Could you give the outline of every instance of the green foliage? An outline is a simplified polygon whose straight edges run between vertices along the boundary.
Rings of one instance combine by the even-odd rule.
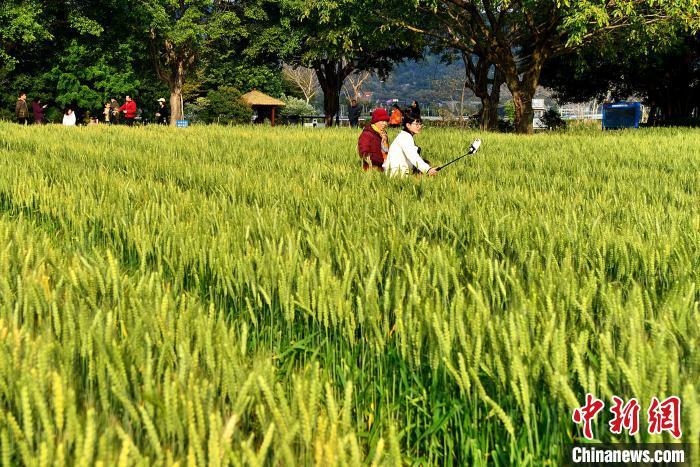
[[[242,2],[236,2],[236,8],[242,24],[240,28],[241,35],[229,32],[209,44],[201,57],[203,74],[205,78],[205,86],[211,90],[224,86],[232,86],[244,92],[257,89],[269,95],[278,96],[285,92],[282,80],[280,57],[287,55],[293,49],[295,42],[291,40],[279,12],[280,4],[273,0],[249,0]]]
[[[185,2],[175,2],[168,0],[146,0],[140,3],[138,10],[144,24],[142,34],[150,39],[150,43],[155,55],[156,71],[161,78],[172,86],[179,80],[184,79],[186,73],[196,68],[204,57],[206,52],[215,49],[219,40],[229,44],[238,43],[254,32],[248,29],[247,20],[261,20],[262,11],[257,3],[265,3],[265,0],[252,0],[237,2],[202,0],[192,0]]]
[[[673,37],[667,34],[679,24],[688,29],[696,31],[700,28],[700,3],[696,0],[648,0],[644,1],[626,0],[607,3],[603,4],[595,0],[574,1],[557,0],[558,13],[561,17],[560,30],[566,33],[568,46],[578,46],[589,40],[591,36],[610,30],[618,29],[622,25],[627,26],[633,36],[642,34],[648,37],[652,37],[657,41],[665,41]],[[537,9],[537,2],[527,2],[523,5],[531,3]],[[667,21],[660,21],[663,17]]]
[[[240,62],[230,58],[228,61],[216,61],[208,64],[205,72],[207,75],[206,86],[212,86],[216,88],[229,86],[246,92],[251,90],[256,89],[269,95],[278,96],[282,94],[284,89],[282,78],[281,69],[277,66],[271,66],[267,64],[260,64]]]
[[[291,18],[290,27],[290,40],[295,40],[299,46],[290,58],[290,63],[296,63],[312,68],[317,68],[321,63],[337,61],[354,64],[352,70],[375,70],[384,75],[397,60],[419,54],[421,47],[412,41],[418,41],[417,37],[396,28],[386,27],[385,21],[381,20],[367,4],[353,0],[282,0],[282,12]]]
[[[509,119],[499,119],[498,124],[498,131],[502,133],[511,133],[515,131],[513,120]]]
[[[203,120],[209,123],[230,123],[243,124],[250,123],[252,118],[252,108],[241,99],[241,93],[236,89],[232,87],[223,87],[216,90],[210,91],[207,95],[208,104],[203,115]]]
[[[185,116],[192,121],[198,123],[221,123],[225,124],[229,123],[242,124],[250,123],[252,116],[252,109],[246,103],[241,100],[241,93],[236,89],[232,87],[223,87],[217,90],[213,90],[208,93],[206,98],[202,97],[196,99],[185,106]]]
[[[700,35],[671,30],[663,45],[647,36],[633,40],[620,34],[579,49],[575,53],[553,59],[544,69],[542,84],[555,92],[555,97],[562,102],[585,102],[595,99],[602,101],[610,97],[614,100],[623,100],[633,96],[639,98],[651,110],[649,123],[658,124],[662,121],[669,124],[679,124],[693,115],[700,106],[700,67],[696,66],[700,59]]]
[[[0,366],[0,452],[6,465],[41,465],[46,458],[58,465],[362,465],[560,465],[565,445],[581,437],[570,416],[589,391],[609,404],[611,396],[637,397],[645,409],[652,396],[680,395],[684,439],[698,438],[700,361],[694,344],[700,337],[697,285],[700,281],[700,226],[697,219],[699,131],[660,130],[551,132],[526,138],[494,134],[485,139],[481,152],[431,179],[392,179],[356,168],[357,131],[213,126],[181,130],[159,127],[27,128],[0,123]],[[426,155],[438,164],[461,152],[476,132],[428,129],[417,137]],[[643,418],[636,438],[609,435],[607,410],[599,414],[594,433],[604,442],[662,442],[669,437],[647,435]]]
[[[280,114],[283,116],[291,116],[314,115],[317,113],[313,106],[308,103],[303,99],[290,96],[283,96],[282,100],[285,102],[286,106],[280,110]]]
[[[358,71],[371,71],[385,77],[396,62],[420,56],[423,48],[423,42],[415,35],[405,29],[390,25],[374,12],[376,5],[364,1],[346,0],[281,0],[281,11],[288,19],[288,42],[295,45],[294,51],[285,56],[285,61],[292,65],[301,65],[315,70],[323,95],[323,102],[326,125],[331,125],[340,108],[340,92],[345,79],[351,74]]]
[[[538,85],[542,68],[551,58],[568,52],[599,37],[603,37],[612,32],[624,30],[631,34],[643,34],[656,37],[669,37],[668,31],[680,26],[694,32],[700,30],[700,3],[696,0],[627,0],[612,2],[601,2],[597,0],[572,1],[566,0],[537,0],[518,2],[509,2],[418,0],[407,7],[405,3],[392,0],[375,0],[375,8],[379,13],[389,9],[390,23],[425,32],[437,48],[455,49],[465,54],[474,55],[497,67],[514,98],[523,105],[517,105],[514,123],[517,131],[523,133],[532,133],[532,114],[531,103]]]
[[[16,116],[14,112],[9,109],[4,108],[0,108],[0,121],[8,121],[15,122],[16,120]]]
[[[511,100],[513,99],[509,100],[505,103],[504,108],[506,119],[512,122],[515,120],[515,106],[513,100]]]
[[[0,4],[0,83],[2,83],[5,74],[13,70],[20,58],[16,53],[21,46],[33,44],[39,41],[52,39],[42,22],[43,9],[40,2],[33,0],[3,0]]]
[[[192,101],[185,103],[184,112],[184,117],[194,123],[211,123],[208,116],[209,100],[205,97],[200,97]]]
[[[559,111],[553,108],[544,112],[543,116],[540,119],[547,129],[553,130],[566,128],[567,121],[563,120]]]
[[[133,70],[133,63],[129,56],[130,48],[126,43],[113,50],[111,57],[100,48],[81,43],[77,40],[73,40],[65,50],[55,66],[46,76],[45,80],[55,82],[56,86],[55,102],[61,106],[73,104],[81,108],[97,111],[112,97],[116,97],[119,101],[123,101],[124,96],[128,94],[138,99],[141,82],[135,76]]]

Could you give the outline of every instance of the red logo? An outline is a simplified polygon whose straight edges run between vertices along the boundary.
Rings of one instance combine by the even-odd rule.
[[[587,439],[592,440],[593,436],[591,425],[592,420],[604,407],[603,401],[595,398],[592,394],[588,393],[586,396],[586,403],[585,405],[574,410],[572,417],[573,421],[577,424],[584,423],[583,434]]]
[[[649,434],[660,434],[664,431],[668,431],[677,439],[681,437],[682,433],[680,424],[681,412],[681,401],[679,397],[675,396],[671,396],[661,402],[655,397],[652,398],[650,406],[648,410],[648,430]]]
[[[661,434],[665,431],[670,433],[674,438],[678,439],[682,437],[681,422],[681,399],[676,396],[671,396],[661,401],[656,397],[652,397],[647,413],[648,424],[647,429],[649,434]],[[610,432],[617,435],[622,434],[625,429],[630,436],[634,436],[640,431],[639,416],[641,407],[639,402],[635,397],[626,402],[622,398],[612,395],[613,404],[609,411],[614,415],[608,423]],[[578,425],[583,424],[583,436],[589,440],[595,439],[592,429],[592,421],[605,406],[604,402],[587,393],[586,402],[583,406],[575,409],[572,414],[572,420]]]
[[[611,396],[614,404],[610,410],[615,417],[609,422],[610,432],[616,434],[621,434],[623,429],[627,430],[630,436],[633,436],[639,432],[639,419],[640,405],[637,399],[633,398],[630,400],[623,406],[623,400],[616,396]]]

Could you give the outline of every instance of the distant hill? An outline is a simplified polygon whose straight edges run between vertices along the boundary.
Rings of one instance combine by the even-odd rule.
[[[440,56],[435,54],[427,54],[423,60],[417,61],[407,61],[396,65],[386,80],[380,81],[377,77],[373,77],[364,85],[363,90],[370,94],[365,100],[367,104],[373,105],[386,104],[388,100],[398,99],[400,106],[408,106],[414,99],[418,101],[422,109],[437,112],[437,108],[446,108],[453,112],[457,111],[460,103],[465,76],[464,66],[461,60],[450,63],[443,62]],[[468,88],[464,94],[464,107],[465,113],[475,113],[480,107],[480,101]],[[511,99],[510,93],[505,85],[501,88],[501,106]],[[542,87],[535,96],[539,98],[547,98],[547,104],[551,104],[549,97],[551,93]]]
[[[408,105],[415,99],[423,107],[451,106],[460,101],[464,79],[464,67],[461,61],[450,64],[443,63],[438,55],[427,55],[425,59],[420,61],[408,61],[398,64],[384,82],[375,77],[364,87],[366,92],[372,92],[371,98],[366,99],[372,103],[385,103],[390,99],[398,99],[401,106]],[[470,90],[465,91],[465,106],[478,108],[478,101]]]

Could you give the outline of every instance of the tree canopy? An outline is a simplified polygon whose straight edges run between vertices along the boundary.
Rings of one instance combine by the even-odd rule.
[[[407,58],[420,56],[422,44],[416,36],[403,28],[388,26],[380,17],[373,15],[370,2],[350,0],[281,0],[283,13],[290,19],[288,26],[295,48],[287,57],[289,64],[304,66],[314,70],[324,95],[324,106],[326,125],[331,126],[339,111],[342,86],[348,76],[359,71],[370,71],[384,76],[390,71],[394,63]]]
[[[686,124],[693,115],[697,116],[700,109],[700,34],[682,33],[670,35],[664,43],[640,38],[624,42],[615,37],[595,42],[572,53],[554,58],[543,69],[542,84],[553,90],[556,98],[568,102],[582,102],[594,99],[601,101],[609,98],[617,100],[632,96],[639,98],[649,107],[649,124]]]
[[[689,109],[660,95],[680,86],[686,94],[694,92],[695,68],[680,65],[697,56],[697,31],[700,26],[700,2],[696,0],[620,0],[615,2],[552,0],[254,0],[51,0],[5,0],[0,6],[0,105],[8,110],[20,90],[43,98],[55,107],[71,106],[97,112],[108,98],[131,94],[148,108],[159,97],[170,94],[172,122],[181,117],[183,99],[194,100],[220,88],[232,87],[243,92],[256,88],[276,96],[295,91],[283,72],[283,65],[312,69],[323,95],[326,124],[331,125],[339,113],[341,92],[349,77],[369,73],[385,76],[396,64],[408,58],[421,58],[428,46],[461,59],[465,66],[465,83],[482,101],[482,129],[496,128],[500,83],[505,83],[513,97],[517,131],[532,132],[532,97],[541,82],[553,86],[564,97],[576,94],[564,72],[580,77],[581,95],[605,92],[639,94],[666,116],[681,114]],[[632,69],[647,71],[635,76]]]
[[[553,0],[417,0],[415,9],[407,8],[404,2],[393,0],[382,0],[377,7],[390,11],[395,23],[430,37],[439,45],[457,49],[470,56],[475,55],[494,64],[502,74],[512,95],[515,108],[515,126],[519,132],[528,133],[532,131],[532,99],[538,86],[542,70],[547,61],[556,56],[571,52],[602,35],[623,29],[654,36],[672,25],[682,24],[686,28],[697,29],[700,24],[700,3],[695,0],[623,0],[615,2]]]

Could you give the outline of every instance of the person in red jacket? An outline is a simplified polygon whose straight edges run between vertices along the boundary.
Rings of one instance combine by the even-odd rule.
[[[135,101],[128,95],[125,97],[126,103],[119,108],[119,112],[124,112],[125,121],[127,125],[132,126],[137,113],[137,107]]]
[[[371,123],[364,128],[359,138],[358,145],[358,152],[362,162],[362,167],[364,171],[371,169],[383,171],[382,166],[386,158],[389,147],[388,138],[386,131],[390,118],[388,112],[382,108],[376,108],[371,115]]]

